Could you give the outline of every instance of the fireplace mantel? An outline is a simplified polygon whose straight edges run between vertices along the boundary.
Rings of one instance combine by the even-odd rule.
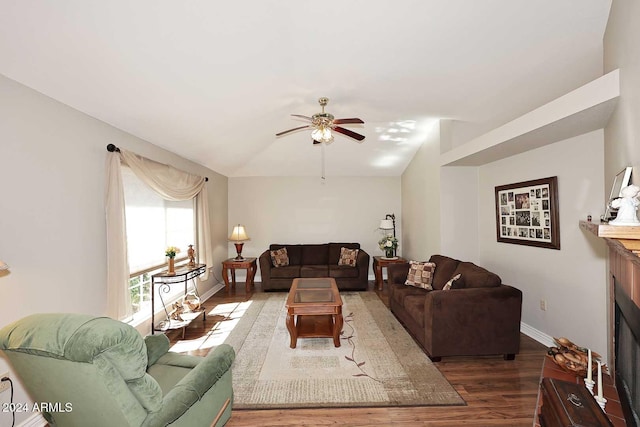
[[[584,221],[580,221],[580,228],[590,232],[599,237],[619,243],[626,249],[631,252],[637,257],[640,256],[640,226],[620,226]]]

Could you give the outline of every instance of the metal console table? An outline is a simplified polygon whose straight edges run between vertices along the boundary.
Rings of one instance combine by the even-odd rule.
[[[182,321],[171,319],[162,295],[170,292],[172,285],[184,283],[184,295],[188,294],[188,284],[191,279],[195,295],[200,299],[194,279],[203,274],[206,270],[206,264],[198,264],[194,266],[185,265],[177,267],[175,274],[170,274],[166,271],[152,275],[151,292],[151,307],[152,311],[151,318],[151,335],[156,331],[164,331],[183,328],[183,337],[184,339],[185,328],[202,313],[203,315],[203,324],[206,319],[206,314],[204,309],[189,312],[181,313]],[[158,297],[159,297],[166,315],[166,320],[160,323],[161,326],[157,328],[155,322],[155,310],[156,284],[158,287]]]

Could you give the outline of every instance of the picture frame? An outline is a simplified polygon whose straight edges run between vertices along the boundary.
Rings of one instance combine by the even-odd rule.
[[[631,184],[630,183],[632,172],[633,167],[628,166],[617,174],[614,178],[609,198],[606,206],[604,215],[600,218],[603,222],[607,222],[615,218],[614,212],[615,210],[617,214],[617,210],[613,209],[610,203],[615,199],[622,197],[621,193],[622,189]]]
[[[497,242],[532,246],[560,250],[560,231],[557,176],[545,178],[498,186],[495,187],[496,227]]]

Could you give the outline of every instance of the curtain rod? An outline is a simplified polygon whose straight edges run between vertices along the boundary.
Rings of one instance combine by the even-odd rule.
[[[107,151],[112,152],[120,152],[120,149],[116,146],[113,144],[108,144],[106,148],[107,148]],[[208,181],[208,177],[205,177],[205,181],[209,182]]]

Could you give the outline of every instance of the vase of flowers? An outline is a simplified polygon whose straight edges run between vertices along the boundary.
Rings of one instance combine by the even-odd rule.
[[[165,254],[167,258],[168,256],[168,274],[175,274],[175,258],[176,254],[180,252],[180,249],[174,246],[170,246],[165,250]]]
[[[398,241],[396,237],[390,235],[386,235],[378,242],[379,248],[385,252],[385,258],[393,258],[395,255],[395,251],[398,246]]]

